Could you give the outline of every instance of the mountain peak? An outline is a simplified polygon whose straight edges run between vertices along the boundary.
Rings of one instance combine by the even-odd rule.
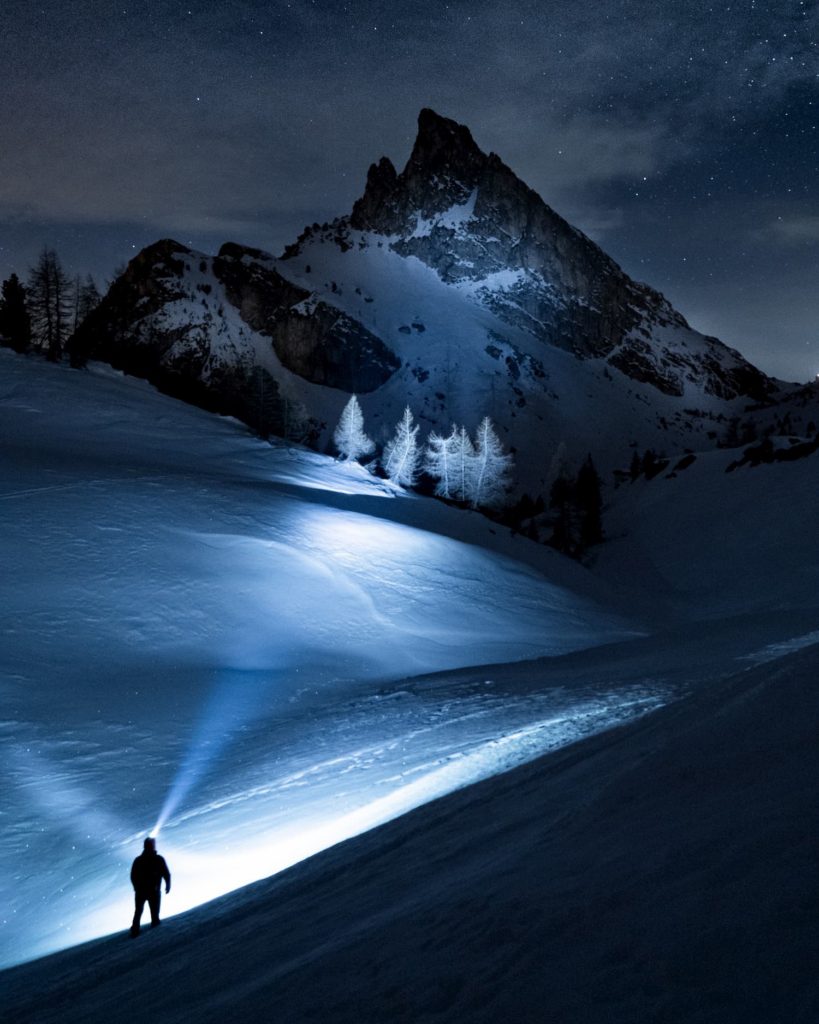
[[[423,108],[418,115],[418,132],[409,162],[408,167],[424,168],[428,171],[438,167],[449,166],[452,161],[459,165],[466,163],[483,164],[487,158],[477,145],[467,127],[451,119],[446,118],[429,108]]]
[[[422,108],[418,118],[418,131],[409,160],[399,176],[386,156],[369,167],[365,194],[355,203],[351,218],[351,226],[363,230],[374,230],[386,234],[401,233],[415,213],[435,213],[456,203],[462,203],[480,179],[490,158],[480,150],[467,127],[428,108]]]

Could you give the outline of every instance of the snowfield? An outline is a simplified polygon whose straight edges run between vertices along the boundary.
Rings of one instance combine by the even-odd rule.
[[[611,536],[590,572],[483,519],[408,493],[325,456],[254,440],[240,424],[182,405],[104,367],[73,371],[0,351],[0,666],[3,793],[0,841],[0,963],[7,966],[92,938],[89,944],[0,972],[0,1012],[9,1021],[110,1022],[126,1011],[131,1021],[437,1021],[814,1023],[819,1018],[816,776],[819,768],[819,542],[811,532],[819,459],[724,472],[734,453],[714,452],[676,476],[615,490],[605,524]],[[174,878],[161,929],[131,941],[128,866],[155,825]]]
[[[513,694],[503,698],[481,678],[464,693],[434,690],[410,703],[391,688],[398,680],[442,670],[561,653],[632,636],[638,628],[603,604],[604,590],[550,552],[502,535],[482,517],[418,498],[326,456],[258,442],[240,424],[192,409],[101,366],[84,373],[1,354],[0,431],[2,438],[2,715],[5,822],[0,848],[0,963],[14,962],[118,927],[128,916],[129,895],[122,885],[138,836],[156,823],[169,789],[177,781],[164,841],[190,881],[166,902],[169,913],[254,880],[327,844],[436,795],[599,726],[661,700],[651,688],[610,701],[599,693],[576,698],[582,724],[563,725],[568,701]],[[416,782],[463,755],[463,767],[421,787]],[[196,850],[217,833],[225,850],[217,857]],[[497,741],[502,747],[477,757],[476,748]],[[518,744],[501,741],[522,728],[526,731]]]

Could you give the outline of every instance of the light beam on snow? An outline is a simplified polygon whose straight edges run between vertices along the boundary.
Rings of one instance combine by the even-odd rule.
[[[9,748],[8,755],[18,779],[17,785],[23,785],[40,817],[48,823],[51,829],[62,834],[66,841],[92,849],[102,840],[122,833],[122,822],[99,806],[98,794],[91,788],[52,765],[47,759],[30,750],[18,746]]]
[[[348,810],[350,782],[343,768],[335,779],[333,804],[340,809],[338,813],[327,813],[326,804],[319,813],[311,809],[309,789],[303,796],[304,817],[266,828],[264,803],[250,794],[238,793],[174,820],[165,815],[166,828],[157,848],[168,859],[175,882],[170,896],[163,898],[163,917],[169,917],[281,871],[321,851],[370,830],[439,797],[518,766],[579,739],[659,708],[665,701],[662,695],[645,695],[566,709],[562,714],[538,720],[483,743],[469,751],[403,768],[402,774],[388,781],[395,787],[384,793],[384,782],[354,794],[359,803]],[[74,930],[73,942],[124,928],[132,911],[131,899],[125,896],[85,916]],[[194,777],[199,761],[193,757],[192,770]]]
[[[308,509],[302,516],[301,528],[305,539],[331,556],[341,564],[354,568],[358,565],[367,570],[386,560],[389,564],[415,556],[429,560],[430,553],[444,547],[453,548],[452,543],[424,530],[372,516],[340,510]]]
[[[177,812],[189,794],[218,760],[220,754],[236,735],[258,711],[269,692],[271,681],[275,681],[277,673],[265,670],[243,669],[229,669],[223,671],[206,704],[191,738],[188,749],[167,794],[157,820],[149,835],[156,837],[169,818]]]

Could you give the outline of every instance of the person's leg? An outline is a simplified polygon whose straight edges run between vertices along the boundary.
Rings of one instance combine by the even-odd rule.
[[[152,892],[149,898],[149,904],[151,915],[151,922],[152,928],[160,923],[161,889],[158,888]]]
[[[138,934],[140,930],[140,923],[146,900],[146,896],[143,893],[135,892],[135,912],[131,928],[132,934]]]

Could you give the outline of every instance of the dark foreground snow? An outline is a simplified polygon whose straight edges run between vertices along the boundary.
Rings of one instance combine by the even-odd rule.
[[[132,942],[123,933],[2,973],[4,1020],[96,1024],[119,1020],[177,1022],[236,1021],[431,1022],[712,1022],[716,1024],[814,1024],[819,1018],[819,889],[817,881],[819,818],[814,782],[819,775],[819,651],[814,647],[746,670],[682,702],[431,804],[265,881],[178,918]]]

